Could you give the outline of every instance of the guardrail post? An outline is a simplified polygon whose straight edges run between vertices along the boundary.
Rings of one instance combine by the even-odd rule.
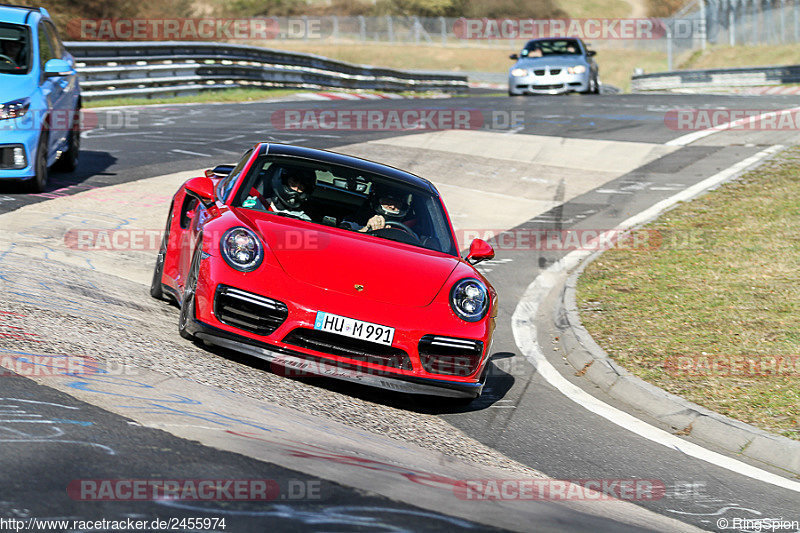
[[[416,44],[419,44],[420,40],[420,24],[419,20],[417,16],[413,16],[413,23],[414,39]]]
[[[704,52],[706,48],[707,32],[707,13],[706,0],[700,0],[701,30],[701,48]]]
[[[794,38],[795,42],[800,41],[800,7],[798,4],[799,0],[793,0],[793,18],[794,34]]]
[[[304,30],[304,34],[303,38],[304,42],[309,40],[309,23],[308,16],[304,15],[300,18],[302,18]]]
[[[770,18],[768,26],[769,30],[769,43],[780,41],[775,37],[776,31],[776,20],[774,6],[771,1],[769,4],[769,18]]]
[[[785,0],[780,0],[780,32],[781,30],[780,40],[781,44],[786,42],[785,7]]]
[[[439,18],[440,26],[441,37],[441,41],[443,45],[447,43],[447,24],[445,18],[440,16]]]
[[[735,20],[734,5],[732,0],[727,0],[728,23],[729,45],[734,47],[736,43],[735,32]]]
[[[358,16],[359,28],[359,34],[361,42],[366,40],[366,25],[365,18],[362,14]]]
[[[670,23],[665,21],[665,26],[667,45],[667,70],[672,72],[673,68],[673,35]]]
[[[391,15],[386,15],[387,32],[388,36],[388,41],[390,42],[394,42],[393,21],[393,19]]]
[[[751,31],[752,33],[751,44],[754,45],[758,44],[758,11],[756,1],[758,0],[751,0]]]
[[[332,17],[332,40],[336,43],[339,39],[339,23],[338,16],[334,15]]]

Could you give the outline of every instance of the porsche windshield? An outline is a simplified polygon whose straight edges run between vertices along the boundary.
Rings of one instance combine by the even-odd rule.
[[[29,69],[30,45],[29,31],[27,27],[19,25],[6,23],[0,23],[0,73],[23,74],[27,73]]]
[[[280,216],[295,218],[327,226],[335,227],[417,246],[453,255],[458,254],[446,216],[438,198],[426,190],[357,169],[291,158],[266,156],[254,163],[232,203],[233,207],[240,207],[267,212]]]

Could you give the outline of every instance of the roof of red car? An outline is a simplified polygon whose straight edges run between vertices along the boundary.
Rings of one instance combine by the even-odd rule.
[[[399,169],[386,165],[355,157],[324,150],[279,143],[265,143],[259,143],[258,151],[260,155],[284,155],[316,160],[363,170],[430,191],[438,196],[438,192],[431,182],[423,178]]]

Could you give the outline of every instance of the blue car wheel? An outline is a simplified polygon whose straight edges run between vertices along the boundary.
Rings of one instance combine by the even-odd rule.
[[[47,155],[48,132],[44,129],[40,134],[36,152],[35,167],[35,176],[27,181],[28,191],[32,193],[40,193],[46,190],[48,178]]]

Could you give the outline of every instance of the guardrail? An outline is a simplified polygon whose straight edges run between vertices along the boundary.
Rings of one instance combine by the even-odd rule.
[[[351,64],[315,55],[242,45],[208,42],[66,42],[65,46],[76,59],[83,98],[89,100],[121,96],[152,96],[249,86],[254,87],[341,88],[386,91],[438,91],[460,93],[468,91],[467,75],[431,72],[413,72]]]
[[[699,90],[706,89],[719,90],[758,86],[781,85],[796,83],[800,83],[800,65],[788,65],[790,66],[757,67],[676,71],[636,75],[632,77],[631,88],[632,92],[662,91],[678,92],[688,90]]]

